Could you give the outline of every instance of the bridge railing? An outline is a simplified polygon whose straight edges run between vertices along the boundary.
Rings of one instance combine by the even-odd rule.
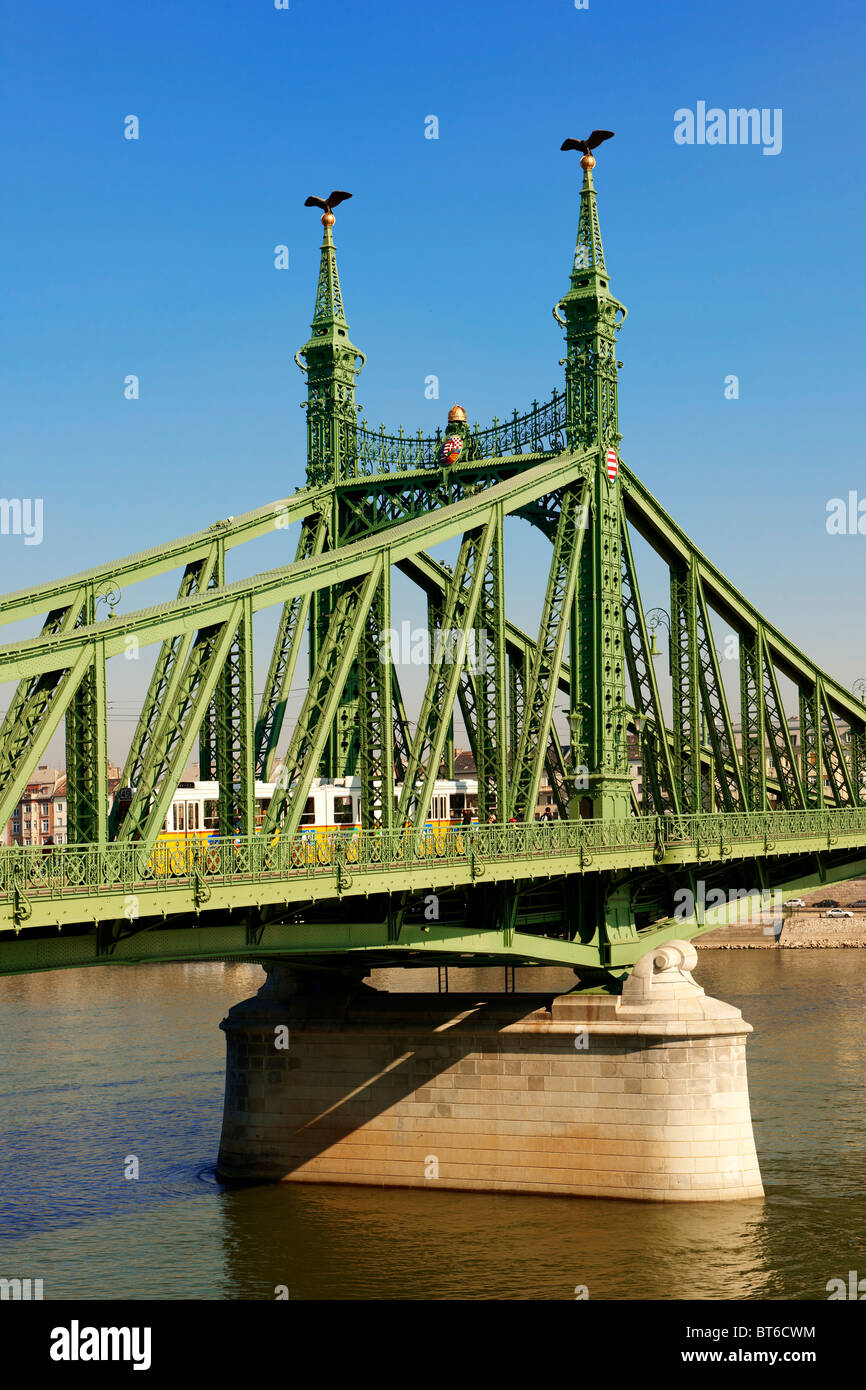
[[[866,830],[866,805],[840,809],[816,808],[794,811],[742,812],[660,817],[665,845],[708,843],[714,839],[732,843],[758,840],[781,841],[806,837],[832,837],[837,833],[853,833]]]
[[[617,820],[553,821],[452,828],[446,831],[412,830],[381,832],[336,831],[317,836],[302,832],[290,839],[267,840],[261,836],[193,841],[179,848],[159,843],[148,853],[134,843],[40,847],[0,846],[0,901],[18,900],[23,906],[18,916],[26,921],[26,900],[31,896],[80,897],[110,893],[128,895],[117,915],[137,916],[136,889],[171,888],[184,883],[201,886],[203,901],[209,884],[280,877],[291,878],[447,866],[559,857],[574,858],[580,867],[591,867],[593,854],[614,851],[648,862],[682,846],[705,851],[708,857],[724,856],[737,844],[757,844],[767,853],[792,840],[819,840],[829,848],[844,834],[866,838],[865,806],[840,810],[645,817]]]
[[[474,429],[466,440],[459,462],[529,453],[560,453],[566,448],[566,394],[555,390],[550,400],[541,404],[534,400],[530,409],[522,415],[515,409],[510,417],[501,421],[496,416],[492,425],[484,430]],[[434,436],[408,435],[401,428],[396,435],[386,434],[384,425],[377,431],[369,428],[366,421],[362,421],[354,433],[354,458],[347,458],[345,478],[370,476],[374,474],[432,468],[437,465],[444,436],[440,429]],[[346,448],[351,456],[351,441]]]

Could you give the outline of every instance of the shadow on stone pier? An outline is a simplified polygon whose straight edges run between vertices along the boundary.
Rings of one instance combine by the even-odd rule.
[[[534,994],[460,995],[393,994],[347,983],[323,988],[322,978],[273,964],[260,994],[234,1007],[222,1025],[227,1035],[226,1101],[218,1167],[220,1180],[348,1183],[682,1201],[725,1201],[763,1196],[752,1131],[744,1049],[751,1027],[736,1008],[708,997],[690,975],[698,959],[691,944],[672,941],[639,961],[619,996],[575,992],[554,997]]]

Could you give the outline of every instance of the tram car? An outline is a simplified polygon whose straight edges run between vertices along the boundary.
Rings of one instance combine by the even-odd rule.
[[[185,873],[193,861],[195,847],[211,845],[219,839],[219,784],[215,781],[180,782],[175,792],[155,848],[153,863],[159,873]],[[317,861],[328,862],[332,832],[348,833],[350,839],[359,840],[363,833],[361,821],[361,781],[358,776],[334,779],[313,779],[297,832],[315,850]],[[420,833],[438,838],[454,826],[465,823],[465,813],[470,811],[473,823],[477,823],[477,779],[435,781],[428,817]],[[276,783],[255,783],[255,832],[260,834]],[[399,801],[401,786],[395,786],[395,808]]]

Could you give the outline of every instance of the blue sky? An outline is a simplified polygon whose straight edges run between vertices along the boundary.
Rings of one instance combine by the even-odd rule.
[[[352,339],[369,357],[357,394],[372,422],[433,430],[457,398],[484,424],[561,385],[562,341],[550,309],[567,287],[577,218],[578,157],[558,152],[563,137],[611,127],[617,137],[600,150],[595,182],[612,286],[631,312],[620,340],[622,455],[703,549],[775,623],[848,684],[866,671],[859,624],[849,616],[862,594],[866,536],[828,536],[827,500],[866,488],[860,427],[863,395],[863,12],[855,3],[661,3],[483,0],[394,7],[377,0],[292,0],[286,12],[267,1],[75,5],[33,2],[2,5],[3,216],[0,243],[6,282],[0,414],[4,495],[44,497],[43,545],[0,535],[0,591],[21,587],[177,536],[293,491],[303,478],[303,381],[291,358],[309,334],[321,228],[303,197],[341,186],[353,191],[334,228]],[[782,152],[766,157],[759,146],[677,146],[673,112],[698,104],[783,110]],[[514,592],[541,552],[518,532],[509,561]],[[290,558],[273,543],[248,568],[260,569]],[[141,378],[140,400],[124,400],[123,381],[132,372]],[[139,116],[140,140],[122,138],[126,115]],[[274,246],[289,245],[290,269],[274,269]],[[424,380],[439,375],[441,399],[425,400]],[[724,399],[726,375],[739,376],[739,400]],[[424,139],[425,116],[439,117],[439,140]]]

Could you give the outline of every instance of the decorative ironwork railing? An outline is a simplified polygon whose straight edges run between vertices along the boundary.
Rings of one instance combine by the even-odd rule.
[[[130,842],[100,845],[0,848],[0,902],[14,902],[16,923],[26,924],[29,899],[97,896],[185,886],[200,889],[205,902],[209,886],[223,883],[395,870],[399,872],[450,864],[472,869],[474,864],[574,856],[578,868],[591,868],[594,853],[622,853],[624,863],[645,863],[684,850],[713,861],[734,853],[737,845],[750,855],[758,844],[764,853],[789,853],[791,841],[816,840],[830,848],[845,834],[866,846],[866,806],[851,809],[705,815],[636,817],[626,820],[555,821],[453,828],[446,831],[332,832],[318,838],[302,832],[290,839],[266,840],[261,836],[196,843],[177,849],[159,843],[149,854]]]
[[[534,401],[530,410],[521,416],[515,409],[511,417],[501,422],[496,416],[492,426],[481,431],[477,423],[466,439],[460,462],[531,453],[559,453],[567,447],[565,393],[554,390],[552,399],[540,405]],[[443,431],[438,429],[434,436],[406,435],[401,428],[396,435],[387,435],[383,424],[378,431],[371,430],[363,420],[355,432],[355,454],[354,462],[348,449],[343,472],[345,478],[383,473],[432,468],[437,465],[444,437]]]

